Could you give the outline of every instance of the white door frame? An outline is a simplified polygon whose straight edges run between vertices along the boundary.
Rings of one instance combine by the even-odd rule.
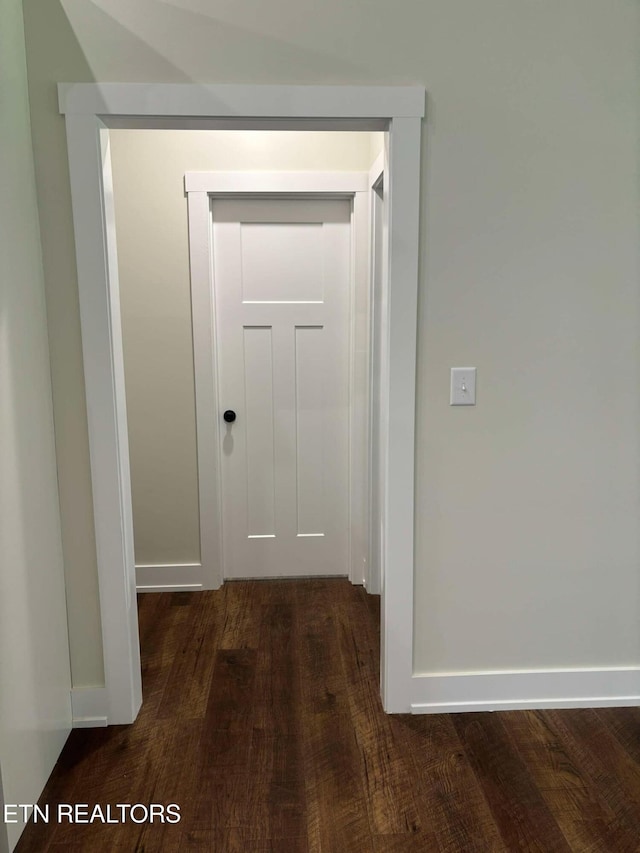
[[[352,201],[351,240],[352,248],[350,281],[349,450],[349,578],[354,585],[364,583],[367,564],[368,538],[368,461],[363,452],[368,443],[368,261],[369,172],[186,172],[185,189],[188,201],[189,240],[198,466],[201,564],[199,584],[173,585],[173,589],[218,588],[223,582],[222,490],[220,476],[222,468],[220,429],[221,404],[218,393],[218,356],[215,344],[215,285],[213,265],[211,202],[213,198],[247,197],[342,198]]]
[[[381,594],[384,569],[380,516],[382,504],[379,473],[382,469],[380,447],[374,447],[374,428],[377,432],[378,445],[381,432],[381,410],[377,404],[382,376],[374,373],[384,374],[386,370],[383,342],[376,326],[377,313],[384,314],[383,305],[375,306],[377,278],[380,283],[380,295],[389,291],[386,273],[387,265],[388,224],[387,209],[384,202],[385,170],[385,151],[383,150],[371,167],[368,174],[369,202],[369,284],[370,302],[368,315],[369,331],[369,387],[367,448],[368,452],[367,473],[368,495],[367,558],[364,585],[370,594]],[[379,225],[382,239],[379,263],[376,263],[376,234]],[[378,212],[376,200],[382,188],[382,211]]]
[[[108,724],[131,723],[136,717],[142,700],[128,445],[109,140],[109,128],[151,128],[388,130],[388,198],[389,232],[387,345],[388,363],[383,382],[383,445],[385,449],[384,576],[382,595],[381,693],[386,712],[410,712],[412,697],[414,545],[414,446],[421,133],[426,94],[421,87],[256,86],[242,85],[96,83],[92,84],[59,84],[59,104],[66,121],[76,249],[105,670]]]

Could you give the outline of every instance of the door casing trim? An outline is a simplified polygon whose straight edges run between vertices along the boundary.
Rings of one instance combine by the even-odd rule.
[[[389,180],[385,190],[389,219],[387,365],[382,381],[383,444],[385,453],[383,522],[385,578],[383,582],[381,620],[381,694],[386,712],[410,712],[412,699],[413,648],[415,399],[420,191],[421,130],[425,107],[425,90],[420,87],[283,86],[134,83],[59,84],[59,105],[66,122],[77,266],[105,672],[108,724],[130,723],[135,719],[142,701],[130,479],[112,183],[108,128],[198,128],[389,130],[387,157]]]

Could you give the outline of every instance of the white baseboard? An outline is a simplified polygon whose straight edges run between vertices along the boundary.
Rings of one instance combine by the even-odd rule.
[[[107,691],[105,687],[79,687],[71,689],[72,723],[73,728],[105,727],[108,723],[107,712]]]
[[[206,588],[204,582],[204,571],[201,563],[147,564],[136,565],[136,587],[139,592],[197,591]]]
[[[422,714],[529,709],[633,706],[640,706],[640,667],[608,668],[454,673],[413,675],[411,713]]]

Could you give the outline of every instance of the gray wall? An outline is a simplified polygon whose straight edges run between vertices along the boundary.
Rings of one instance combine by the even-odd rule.
[[[75,1],[26,0],[28,63],[50,322],[63,521],[65,535],[74,681],[88,684],[100,677],[99,637],[94,620],[96,590],[77,301],[63,120],[57,113],[54,83],[63,80],[283,83],[422,84],[428,89],[428,118],[424,126],[417,397],[415,667],[420,672],[640,664],[640,608],[638,561],[640,429],[638,405],[640,315],[638,309],[638,4],[633,0],[411,0],[397,6],[382,0],[361,4],[250,0],[239,5],[186,0],[178,4],[105,0],[99,5]],[[458,364],[478,367],[478,405],[473,409],[451,409],[448,404],[449,367]]]

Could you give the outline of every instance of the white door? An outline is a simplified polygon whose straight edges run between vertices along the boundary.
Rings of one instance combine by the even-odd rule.
[[[235,422],[222,422],[222,483],[224,576],[228,578],[258,578],[348,574],[349,532],[349,325],[351,266],[351,204],[350,200],[314,199],[235,198],[212,201],[214,277],[220,411],[235,412]]]

